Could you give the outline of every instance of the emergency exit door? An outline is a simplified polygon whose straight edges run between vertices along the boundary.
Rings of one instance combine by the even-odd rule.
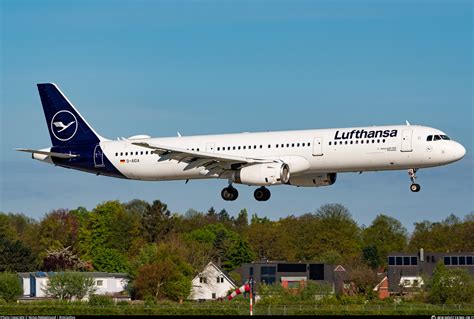
[[[413,130],[411,129],[406,129],[402,131],[401,152],[410,152],[413,150],[412,145],[412,136]]]
[[[313,156],[322,156],[323,154],[323,138],[321,137],[315,137],[313,143]]]

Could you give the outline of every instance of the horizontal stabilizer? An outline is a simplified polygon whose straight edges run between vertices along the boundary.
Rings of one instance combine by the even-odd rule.
[[[21,149],[14,149],[17,151],[27,152],[29,153],[36,154],[40,154],[53,157],[66,159],[70,158],[74,158],[79,156],[80,155],[68,154],[64,153],[50,152],[38,150],[27,149],[23,149],[19,148]]]

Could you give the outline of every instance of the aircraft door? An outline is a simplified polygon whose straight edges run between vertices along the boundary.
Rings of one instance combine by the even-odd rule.
[[[323,148],[322,150],[323,144],[323,138],[321,137],[315,137],[313,143],[313,156],[322,156],[323,154]]]
[[[103,152],[99,144],[97,144],[94,149],[94,167],[104,167],[103,156]]]
[[[215,151],[215,143],[207,143],[206,146],[206,152],[210,153],[214,153]]]
[[[412,144],[412,136],[413,130],[411,129],[406,129],[402,131],[401,152],[409,152],[413,151]]]

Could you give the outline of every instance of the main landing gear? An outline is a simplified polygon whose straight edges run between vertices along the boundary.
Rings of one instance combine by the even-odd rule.
[[[224,200],[229,201],[233,201],[237,199],[238,197],[238,192],[236,188],[235,188],[231,185],[228,186],[221,191],[221,195]]]
[[[236,188],[235,188],[231,185],[229,185],[229,186],[223,189],[222,188],[221,194],[222,198],[226,201],[233,201],[237,199],[238,197],[238,192]],[[257,188],[254,193],[254,198],[258,201],[267,201],[271,196],[270,190],[265,187],[261,187]]]
[[[413,192],[419,192],[421,188],[421,187],[419,184],[415,183],[416,179],[416,173],[418,169],[409,169],[408,172],[408,174],[410,178],[412,183],[410,186],[410,190]]]
[[[254,193],[254,198],[258,201],[267,201],[271,196],[271,192],[266,188],[262,186],[262,187],[256,189]]]

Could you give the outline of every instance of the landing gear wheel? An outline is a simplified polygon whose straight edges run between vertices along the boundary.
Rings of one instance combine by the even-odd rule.
[[[408,172],[408,174],[412,183],[410,186],[410,190],[413,192],[419,192],[421,188],[421,186],[420,185],[416,183],[416,173],[418,169],[409,169]]]
[[[261,188],[257,188],[254,193],[254,198],[258,201],[266,201],[271,197],[271,193],[268,189],[264,187],[259,187]]]
[[[238,193],[237,189],[231,186],[228,186],[221,191],[221,195],[224,200],[229,201],[233,201],[237,199],[238,197]]]
[[[421,188],[422,187],[418,184],[415,183],[411,184],[410,189],[413,192],[419,192]]]

